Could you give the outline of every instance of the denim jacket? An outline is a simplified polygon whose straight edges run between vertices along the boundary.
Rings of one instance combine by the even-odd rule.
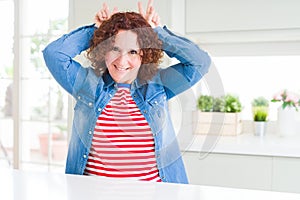
[[[184,183],[188,183],[188,181],[181,154],[173,127],[168,109],[168,100],[180,93],[188,89],[202,78],[202,77],[208,70],[211,60],[207,53],[203,51],[196,45],[185,38],[177,36],[171,32],[165,27],[158,27],[154,29],[163,43],[163,51],[170,57],[175,57],[179,63],[160,70],[151,80],[146,83],[142,83],[137,79],[132,83],[130,88],[132,97],[140,110],[149,124],[153,134],[155,146],[155,153],[159,175],[163,182]],[[66,173],[75,174],[83,174],[87,161],[93,137],[93,132],[97,118],[106,105],[114,95],[117,90],[117,85],[109,74],[105,72],[101,77],[96,76],[92,67],[83,67],[80,63],[75,61],[74,57],[84,51],[89,47],[89,42],[93,35],[95,29],[94,25],[89,25],[77,29],[49,44],[43,51],[44,59],[48,68],[58,83],[70,94],[76,99],[76,104],[74,108],[74,114],[71,139],[69,145],[66,167]]]

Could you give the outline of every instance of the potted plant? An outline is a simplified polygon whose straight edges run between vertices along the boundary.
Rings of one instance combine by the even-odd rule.
[[[222,97],[216,97],[215,99],[214,97],[213,106],[213,112],[225,112],[225,99]]]
[[[224,111],[228,113],[237,113],[241,112],[242,108],[242,106],[238,96],[232,94],[228,94],[224,96],[224,100],[225,104],[224,107]]]
[[[214,98],[212,96],[206,95],[201,95],[198,99],[197,104],[198,102],[197,106],[200,111],[205,112],[211,112],[213,110]]]
[[[49,155],[48,153],[50,149],[51,154],[50,152],[51,157],[55,160],[64,160],[67,153],[67,128],[65,125],[57,124],[55,128],[51,134],[47,133],[43,133],[39,134],[40,150],[42,154],[42,155],[48,157]],[[51,149],[49,148],[49,144],[51,145]]]
[[[194,123],[196,123],[196,130],[193,132],[196,134],[204,134],[219,135],[217,134],[226,135],[237,135],[241,133],[241,122],[240,113],[242,109],[242,106],[238,96],[232,95],[233,94],[228,94],[223,96],[217,97],[206,95],[202,95],[198,97],[197,105],[198,111],[195,112],[194,117]]]
[[[285,89],[278,93],[274,95],[273,100],[272,98],[271,102],[276,102],[281,104],[278,108],[277,124],[278,130],[279,135],[284,136],[288,136],[295,135],[300,133],[300,114],[299,110],[300,100],[300,95]]]
[[[254,99],[253,98],[252,105],[252,110],[254,125],[254,135],[258,136],[262,136],[265,135],[267,126],[267,123],[269,111],[269,102],[266,98],[261,96]]]

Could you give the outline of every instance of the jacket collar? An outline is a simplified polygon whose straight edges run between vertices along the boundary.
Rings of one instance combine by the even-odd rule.
[[[108,88],[115,84],[115,82],[112,78],[110,74],[109,75],[108,70],[107,70],[103,73],[102,77],[103,77],[104,84],[104,88]]]

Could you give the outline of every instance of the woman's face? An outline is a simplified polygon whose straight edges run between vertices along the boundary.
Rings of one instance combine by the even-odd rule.
[[[115,82],[120,83],[132,83],[136,79],[142,61],[140,48],[137,41],[137,34],[131,31],[124,30],[120,30],[116,35],[112,50],[106,53],[105,58],[106,65],[110,74]]]

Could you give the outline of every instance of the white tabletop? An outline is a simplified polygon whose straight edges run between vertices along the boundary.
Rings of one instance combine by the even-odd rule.
[[[155,183],[139,181],[133,181],[107,178],[95,177],[49,173],[26,172],[15,170],[6,170],[0,169],[0,200],[48,200],[94,200],[99,199],[104,200],[108,199],[129,200],[166,200],[168,199],[177,200],[181,199],[186,200],[217,200],[221,199],[240,200],[256,200],[260,199],[285,200],[300,200],[300,194],[286,193],[252,190],[224,188],[218,187],[203,186],[163,183]]]

